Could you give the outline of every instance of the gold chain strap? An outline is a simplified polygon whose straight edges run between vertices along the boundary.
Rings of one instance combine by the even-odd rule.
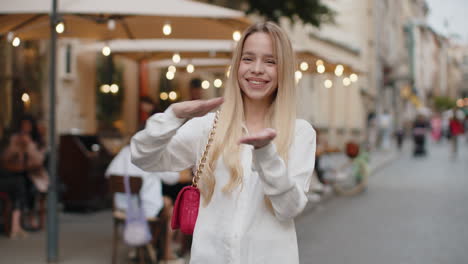
[[[208,153],[208,151],[214,139],[215,132],[217,125],[219,114],[219,109],[216,113],[212,128],[209,135],[208,140],[201,158],[199,162],[199,165],[195,175],[192,180],[192,185],[193,187],[197,187],[197,185],[202,173],[202,171],[205,165]]]

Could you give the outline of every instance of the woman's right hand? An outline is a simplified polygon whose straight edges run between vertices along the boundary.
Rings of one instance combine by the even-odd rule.
[[[214,109],[220,106],[224,101],[223,97],[220,97],[207,100],[197,100],[187,101],[176,103],[171,106],[174,113],[178,118],[191,118],[203,116]]]

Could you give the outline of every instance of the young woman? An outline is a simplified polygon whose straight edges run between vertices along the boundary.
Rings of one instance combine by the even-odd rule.
[[[147,171],[182,170],[190,167],[196,170],[214,120],[214,114],[208,112],[222,105],[214,139],[210,147],[207,160],[198,186],[201,192],[201,202],[197,221],[193,236],[191,264],[230,263],[254,264],[263,263],[299,263],[294,218],[301,213],[308,201],[305,194],[314,167],[315,131],[305,120],[296,120],[295,87],[294,73],[295,69],[294,54],[289,40],[285,32],[275,24],[268,22],[253,25],[245,31],[234,53],[224,98],[217,98],[205,101],[199,100],[183,102],[172,105],[165,113],[153,115],[148,121],[145,129],[134,136],[131,143],[132,159],[136,165]]]

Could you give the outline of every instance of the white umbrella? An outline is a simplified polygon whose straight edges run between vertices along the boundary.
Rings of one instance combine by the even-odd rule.
[[[141,38],[165,38],[162,29],[167,22],[172,26],[172,32],[168,37],[175,38],[232,39],[233,30],[242,30],[247,26],[248,22],[241,11],[234,10],[222,7],[186,0],[96,0],[58,0],[58,9],[59,21],[63,21],[65,25],[65,30],[61,37],[72,37],[102,39],[128,38],[132,39]],[[10,31],[22,39],[40,39],[49,35],[49,16],[52,0],[8,0],[0,5],[0,35],[6,36]]]

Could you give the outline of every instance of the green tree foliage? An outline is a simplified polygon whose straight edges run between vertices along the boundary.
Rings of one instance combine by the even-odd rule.
[[[97,61],[96,91],[97,107],[97,118],[100,124],[103,129],[113,129],[113,122],[117,120],[121,117],[122,105],[124,93],[123,80],[123,70],[119,67],[115,67],[112,56],[106,57],[102,56],[98,56]],[[103,93],[100,89],[100,87],[105,84],[117,84],[120,90],[116,93]]]
[[[280,17],[287,17],[292,23],[297,22],[297,19],[301,20],[304,24],[309,24],[318,27],[323,23],[330,23],[334,22],[334,18],[335,12],[327,6],[323,4],[321,0],[247,0],[249,7],[246,14],[256,13],[267,18],[269,20],[276,22],[278,22]]]
[[[450,109],[451,109],[456,106],[456,101],[453,99],[449,97],[443,96],[438,96],[434,97],[434,106],[437,111],[444,111]]]

